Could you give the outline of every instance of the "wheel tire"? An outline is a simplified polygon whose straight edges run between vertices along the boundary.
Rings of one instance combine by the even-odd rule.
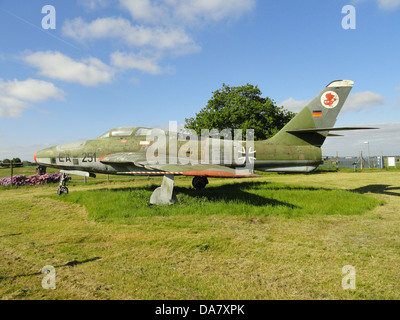
[[[69,192],[67,187],[59,187],[57,191],[57,194],[60,195],[64,194],[68,194],[68,192]]]
[[[195,189],[198,190],[204,189],[208,182],[207,178],[203,177],[195,176],[192,181],[192,184]]]

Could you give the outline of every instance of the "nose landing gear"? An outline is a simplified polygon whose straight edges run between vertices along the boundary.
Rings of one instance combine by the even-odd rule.
[[[66,186],[66,174],[64,173],[62,173],[60,180],[60,181],[57,192],[58,195],[64,194],[68,194],[68,188]]]
[[[207,177],[195,176],[192,181],[192,183],[193,187],[197,190],[204,189],[209,182],[208,181]]]

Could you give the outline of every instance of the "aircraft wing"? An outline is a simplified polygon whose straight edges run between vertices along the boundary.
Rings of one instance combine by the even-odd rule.
[[[119,172],[119,174],[126,174],[138,175],[142,174],[153,175],[158,175],[169,174],[174,175],[193,176],[197,176],[219,178],[233,178],[256,177],[261,177],[258,175],[256,175],[245,169],[235,169],[219,165],[207,164],[189,165],[170,164],[160,165],[161,164],[152,165],[148,164],[144,166],[155,171],[139,172]]]
[[[157,175],[168,174],[190,176],[198,176],[209,177],[224,178],[259,177],[259,175],[255,175],[244,169],[236,169],[214,164],[199,164],[195,165],[189,164],[184,165],[180,164],[151,164],[145,159],[145,155],[142,153],[128,152],[121,152],[117,153],[109,154],[99,158],[99,161],[105,164],[133,164],[138,167],[142,167],[148,170],[145,171],[125,172],[119,172],[119,174],[129,175],[127,174],[138,175]]]
[[[379,128],[367,127],[330,127],[328,128],[318,128],[302,129],[292,130],[288,130],[285,132],[292,133],[307,133],[311,132],[336,131],[358,130],[376,129],[380,129]]]
[[[189,164],[185,165],[177,164],[169,164],[161,165],[157,164],[155,165],[149,165],[146,167],[151,167],[152,169],[165,171],[168,172],[179,172],[185,176],[201,176],[205,177],[226,178],[233,177],[231,178],[252,177],[259,177],[259,175],[255,175],[248,170],[244,169],[236,169],[214,164],[201,164],[193,165]]]

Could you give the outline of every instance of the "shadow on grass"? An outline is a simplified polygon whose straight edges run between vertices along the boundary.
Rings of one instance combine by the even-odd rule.
[[[71,267],[82,264],[95,261],[101,259],[100,257],[95,257],[93,258],[92,258],[80,261],[74,260],[61,265],[54,266],[55,269],[65,267]],[[35,273],[26,274],[22,274],[13,276],[0,276],[0,280],[12,279],[16,279],[18,278],[34,276],[40,275],[43,273],[39,272],[35,272]]]
[[[400,191],[400,187],[394,187],[389,185],[379,184],[372,184],[370,185],[369,185],[351,190],[351,191],[362,194],[369,193],[381,194],[395,196],[400,196],[400,193],[392,191],[396,190]]]
[[[22,235],[22,233],[14,233],[12,234],[0,235],[0,238],[7,237],[15,236]]]
[[[205,198],[212,202],[223,201],[228,202],[232,201],[249,204],[255,206],[285,206],[293,209],[298,207],[290,203],[268,198],[248,192],[246,190],[258,190],[262,189],[267,190],[272,190],[278,192],[281,190],[297,191],[295,190],[310,191],[322,191],[320,190],[330,191],[331,189],[324,188],[304,187],[276,186],[268,182],[261,182],[257,181],[251,182],[245,181],[247,182],[240,182],[227,184],[223,185],[209,186],[201,190],[196,190],[192,188],[182,187],[176,186],[174,190],[178,196],[182,194],[186,195],[192,198]],[[109,191],[114,192],[130,192],[134,193],[138,191],[145,191],[151,193],[159,186],[157,185],[153,185],[149,186],[132,187],[122,188],[89,190],[87,192]]]
[[[331,169],[316,169],[312,171],[308,172],[277,172],[278,175],[316,175],[321,174],[334,173],[339,172],[339,170],[335,168]]]
[[[179,184],[174,188],[178,198],[177,206],[155,206],[150,204],[150,196],[160,184],[133,186],[108,187],[77,192],[62,196],[61,199],[86,206],[89,213],[89,217],[98,221],[104,221],[108,219],[114,221],[134,217],[162,216],[196,214],[205,215],[223,213],[240,214],[296,216],[304,214],[345,214],[360,214],[379,204],[377,200],[349,190],[339,190],[321,187],[289,185],[272,182],[252,180],[237,181],[224,184],[219,181],[201,190],[196,190],[186,184],[184,186]],[[54,199],[57,196],[50,196]]]
[[[209,187],[199,190],[177,187],[175,190],[177,195],[184,194],[194,198],[205,198],[209,201],[215,202],[220,200],[228,202],[232,201],[244,203],[256,206],[281,206],[288,207],[293,209],[298,207],[289,203],[268,198],[248,192],[245,190],[259,188],[269,183],[257,182],[242,182],[244,183],[230,184],[221,186]]]

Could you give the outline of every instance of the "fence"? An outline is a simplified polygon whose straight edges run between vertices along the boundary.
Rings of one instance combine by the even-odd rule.
[[[361,169],[366,168],[381,168],[381,157],[361,157],[363,158],[357,157],[346,157],[338,158],[334,157],[330,158],[324,158],[324,163],[319,167],[326,168],[357,168]],[[382,167],[387,167],[387,157],[383,157],[384,162]]]

